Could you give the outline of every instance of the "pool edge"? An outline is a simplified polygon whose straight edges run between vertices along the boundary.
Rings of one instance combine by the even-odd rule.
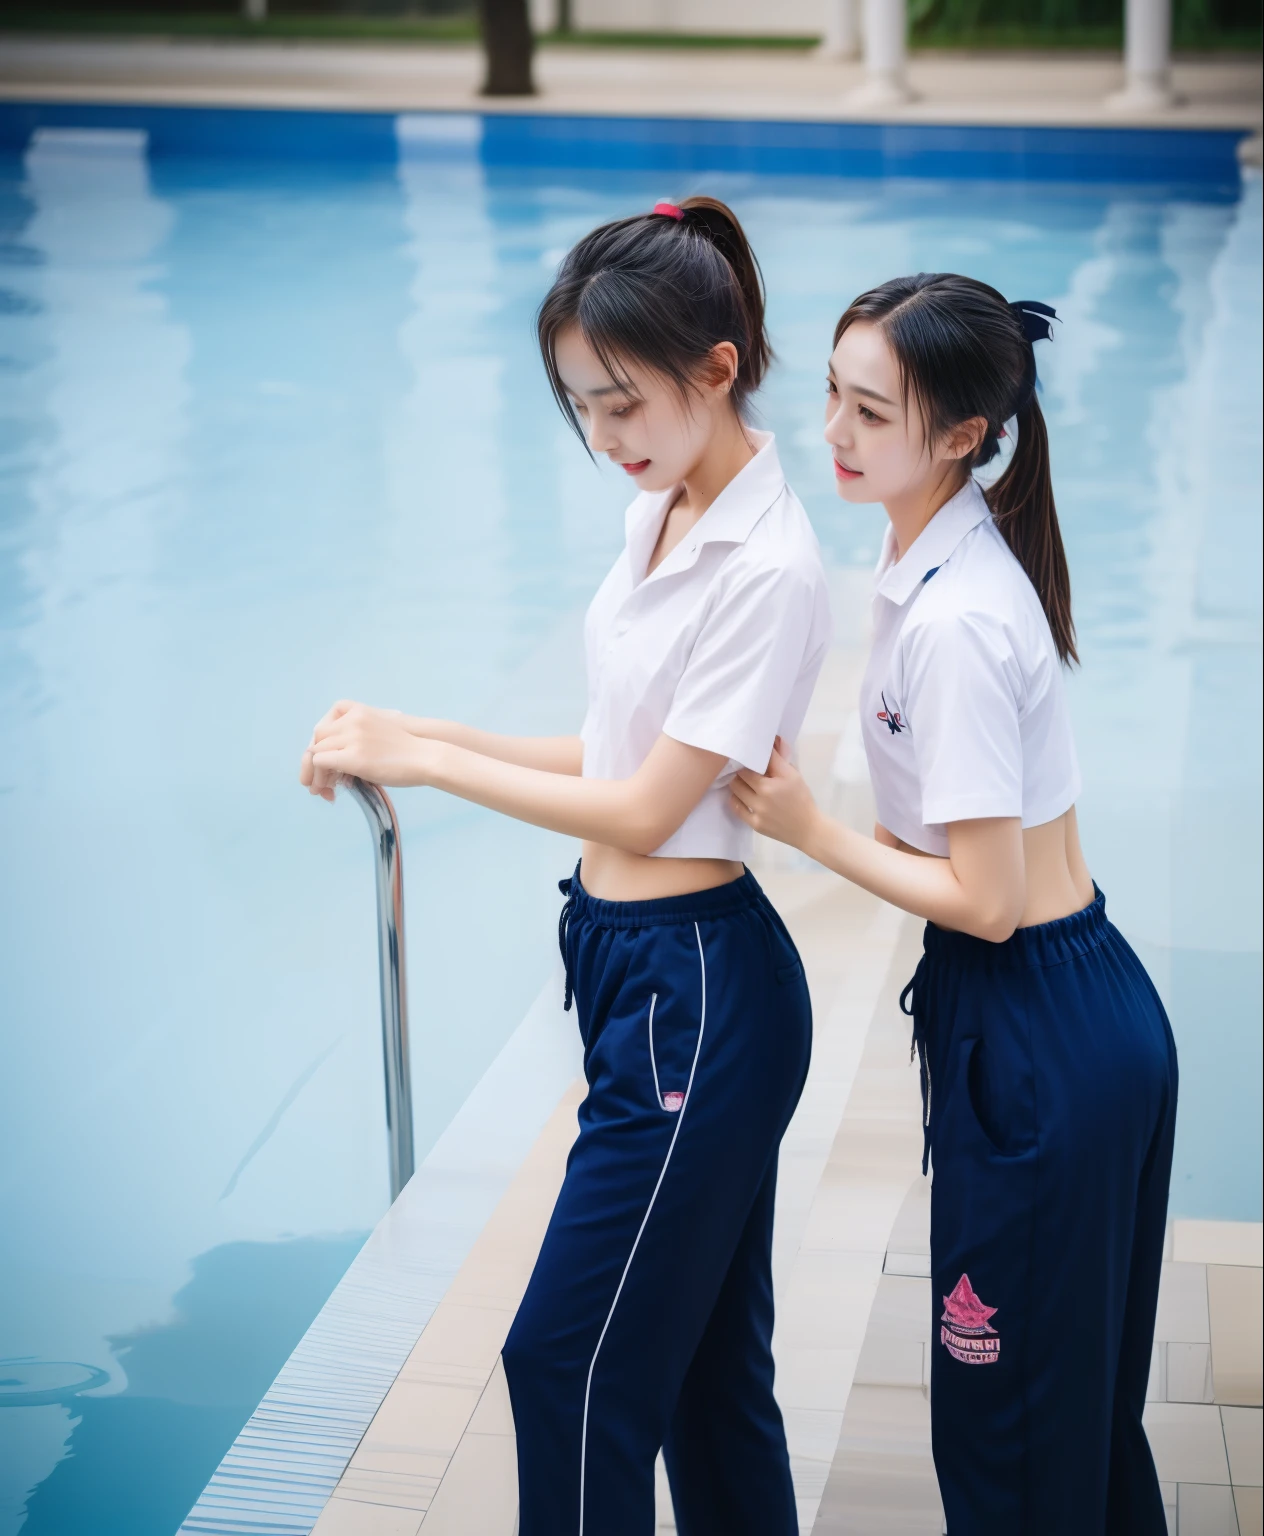
[[[581,1064],[574,1027],[561,1011],[561,975],[553,976],[393,1205],[389,1208],[282,1368],[180,1526],[176,1536],[308,1536],[385,1396],[548,1121],[574,1081]]]
[[[1251,125],[1121,124],[1005,124],[987,123],[603,114],[512,108],[383,110],[343,107],[65,99],[0,89],[0,151],[22,154],[38,129],[142,130],[147,135],[150,158],[207,157],[392,164],[413,157],[481,162],[486,167],[700,171],[869,178],[887,176],[1235,187],[1241,180],[1238,145],[1259,131]],[[455,138],[448,130],[453,123],[467,125]]]

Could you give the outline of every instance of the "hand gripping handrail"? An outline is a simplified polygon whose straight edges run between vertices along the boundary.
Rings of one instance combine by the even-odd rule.
[[[364,812],[374,836],[380,991],[386,1114],[390,1164],[390,1190],[393,1203],[414,1172],[414,1147],[405,972],[402,861],[398,823],[392,802],[382,787],[350,776],[342,781]]]

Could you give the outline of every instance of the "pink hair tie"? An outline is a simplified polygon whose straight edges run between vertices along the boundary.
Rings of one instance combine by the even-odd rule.
[[[684,216],[683,210],[673,203],[665,202],[657,202],[652,209],[652,214],[666,216],[678,221],[683,220]]]

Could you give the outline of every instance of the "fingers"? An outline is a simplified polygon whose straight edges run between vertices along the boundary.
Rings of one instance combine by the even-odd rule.
[[[314,728],[309,746],[327,738],[347,716],[363,710],[367,707],[350,700],[340,700],[317,722]]]
[[[313,743],[306,754],[311,760],[313,773],[312,786],[314,792],[332,792],[341,774],[355,772],[354,766],[348,766],[348,758],[354,755],[356,733],[353,727],[343,721],[335,723],[321,740]]]
[[[314,754],[314,762],[316,773],[313,790],[332,800],[334,790],[340,777],[345,774],[350,775],[355,773],[354,765],[349,763],[347,749],[327,750],[321,749]]]
[[[303,755],[299,776],[300,784],[309,789],[310,793],[332,801],[334,797],[333,792],[338,776],[316,765],[313,750],[309,748]]]
[[[324,767],[318,767],[313,763],[312,792],[323,795],[330,794],[336,788],[340,775],[336,772]]]
[[[314,795],[333,803],[338,775],[316,764],[313,753],[309,751],[304,753],[300,769],[300,783]]]
[[[322,772],[318,770],[309,789],[310,794],[331,803],[335,801],[335,792],[339,782],[339,776],[335,774]]]
[[[336,702],[326,713],[318,723],[317,728],[328,726],[348,713],[357,706],[355,701],[343,699]]]
[[[326,741],[335,733],[341,729],[345,722],[345,716],[331,718],[327,716],[317,723],[313,731],[310,745],[313,746],[320,742]]]
[[[761,778],[740,774],[730,783],[730,797],[732,808],[746,823],[755,826],[766,803],[764,786],[767,782]]]
[[[338,728],[348,715],[360,708],[354,700],[341,699],[336,702],[317,723],[301,760],[299,775],[300,784],[307,788],[312,795],[333,803],[338,780],[344,775],[337,756],[347,746],[345,729]]]
[[[783,745],[778,737],[778,742],[775,746],[768,767],[768,777],[776,779],[788,777],[796,772],[791,762],[781,749]]]

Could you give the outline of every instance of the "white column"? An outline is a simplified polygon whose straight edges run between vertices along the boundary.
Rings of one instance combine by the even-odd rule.
[[[1156,111],[1173,105],[1175,100],[1170,80],[1171,0],[1125,0],[1125,89],[1109,98],[1110,106],[1123,111]]]
[[[824,20],[822,43],[817,51],[819,57],[836,60],[849,60],[857,57],[860,45],[859,10],[858,0],[823,0]]]
[[[865,82],[850,99],[853,106],[885,106],[907,101],[912,96],[906,81],[907,25],[906,0],[863,0],[863,19]]]
[[[528,6],[529,18],[532,30],[537,37],[554,31],[559,25],[559,9],[558,0],[529,0]]]

